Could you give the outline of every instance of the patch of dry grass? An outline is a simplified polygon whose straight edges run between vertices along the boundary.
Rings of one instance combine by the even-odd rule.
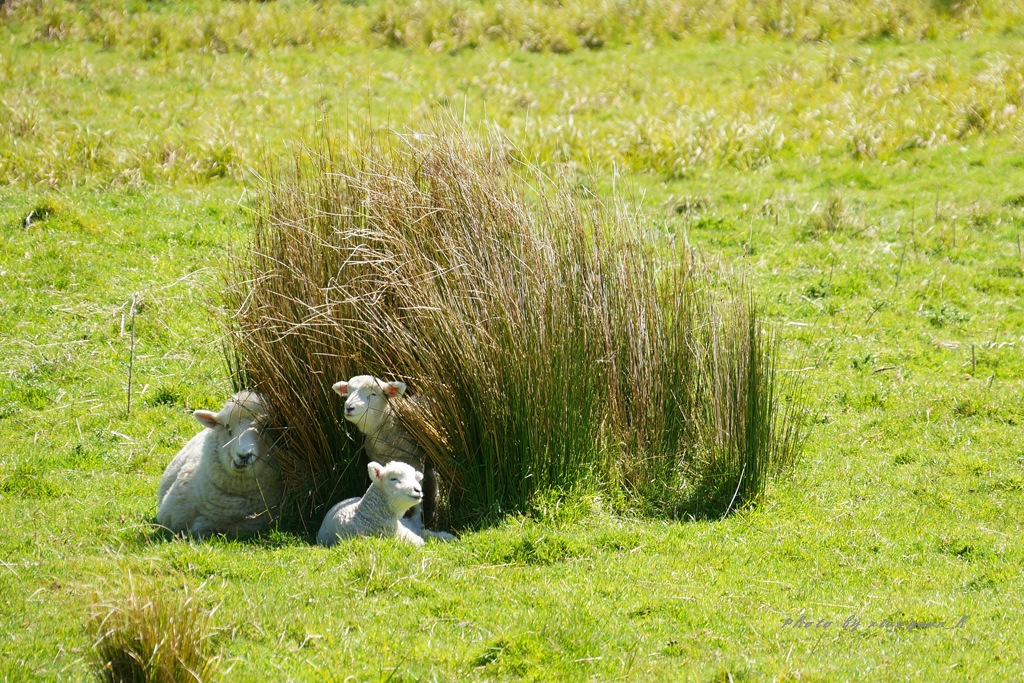
[[[365,144],[347,154],[336,154],[326,139],[265,186],[255,210],[253,247],[233,272],[229,298],[236,376],[269,396],[287,424],[281,467],[291,487],[292,512],[313,525],[328,504],[365,488],[359,437],[351,438],[341,419],[341,402],[330,390],[331,383],[360,373],[404,380],[421,399],[421,409],[406,413],[407,425],[441,474],[447,518],[459,527],[526,507],[536,492],[584,485],[635,495],[651,512],[716,514],[759,499],[767,482],[795,457],[795,422],[780,404],[774,367],[775,349],[745,288],[737,283],[712,285],[718,277],[677,244],[660,254],[644,241],[638,219],[562,182],[535,177],[537,192],[518,173],[505,146],[473,143],[443,125],[436,134]]]
[[[210,640],[212,635],[211,612],[203,609],[198,603],[196,593],[186,588],[179,594],[141,584],[129,575],[124,596],[114,599],[95,599],[88,624],[94,642],[88,656],[98,677],[111,683],[176,683],[211,680],[217,670],[220,660],[211,653]]]

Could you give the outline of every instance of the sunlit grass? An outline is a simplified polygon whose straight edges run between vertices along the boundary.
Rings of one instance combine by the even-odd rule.
[[[325,4],[298,1],[267,4],[253,2],[221,3],[204,0],[186,3],[187,12],[178,13],[159,6],[123,0],[43,2],[39,0],[13,0],[3,9],[8,18],[23,24],[27,37],[47,42],[90,41],[108,48],[123,46],[135,50],[141,59],[188,49],[212,53],[249,52],[284,46],[319,48],[332,44],[351,44],[369,47],[396,47],[452,53],[489,44],[528,51],[562,53],[627,44],[685,40],[717,40],[767,36],[804,41],[897,39],[917,42],[981,27],[993,31],[1018,27],[1023,8],[1016,1],[993,4],[972,1],[916,0],[864,3],[847,0],[825,4],[787,0],[753,3],[735,0],[710,4],[693,0],[674,2],[583,0],[555,3],[514,0],[510,2],[444,0],[436,3],[411,0],[360,1]]]
[[[637,4],[635,12],[661,27],[660,11],[687,13],[692,37],[610,41],[605,49],[550,56],[510,47],[501,40],[483,40],[454,55],[380,48],[367,37],[346,38],[361,29],[346,16],[438,14],[438,23],[450,12],[500,11],[509,18],[521,16],[497,5],[393,4],[218,3],[174,10],[118,5],[16,5],[7,10],[9,40],[0,50],[3,95],[0,110],[0,176],[8,182],[62,184],[100,181],[132,186],[164,182],[202,183],[222,178],[244,179],[265,148],[308,134],[308,126],[295,125],[323,112],[338,129],[378,128],[394,121],[412,129],[422,128],[437,107],[465,110],[471,120],[501,127],[529,161],[688,178],[707,169],[728,168],[757,171],[791,159],[812,165],[821,157],[889,162],[910,150],[931,149],[988,137],[1013,139],[1024,133],[1024,57],[1011,28],[1000,33],[1001,20],[1013,27],[1014,4],[947,12],[925,2],[896,7],[881,3],[830,3],[827,17],[815,17],[815,3],[763,3],[785,15],[835,20],[842,28],[826,41],[800,39],[785,32],[749,42],[761,33],[736,17],[754,17],[726,4]],[[898,31],[870,41],[851,28],[856,17],[890,17],[893,21],[939,27],[945,41],[904,42]],[[618,12],[626,5],[532,5],[535,12]],[[166,26],[148,59],[132,53],[146,32],[137,22]],[[321,45],[287,38],[290,25],[323,22]],[[61,38],[39,39],[31,24],[50,12],[60,17]],[[252,38],[255,45],[226,50],[207,49],[200,38],[212,31],[221,43]],[[710,43],[699,27],[717,22],[736,27]],[[98,25],[117,21],[110,41],[94,36]],[[553,17],[539,22],[544,28],[564,25]],[[338,61],[319,59],[322,51],[339,53]],[[248,83],[244,93],[233,89],[236,82]],[[281,96],[294,85],[298,96]]]
[[[1017,2],[750,3],[702,3],[679,36],[662,31],[698,3],[538,3],[506,21],[511,33],[481,35],[498,3],[58,3],[6,1],[0,35],[0,599],[0,680],[80,680],[94,676],[92,614],[96,579],[133,571],[143,594],[173,606],[180,586],[204,584],[200,612],[219,604],[209,651],[230,680],[362,680],[1011,680],[1021,672],[1021,545],[1024,291],[1020,10]],[[585,484],[534,494],[525,512],[418,551],[364,538],[335,553],[312,548],[304,536],[281,530],[250,542],[172,543],[151,530],[157,481],[166,464],[197,428],[191,409],[219,406],[232,390],[222,351],[222,279],[229,252],[243,254],[262,186],[250,169],[287,168],[289,151],[322,121],[341,136],[425,132],[438,109],[455,112],[473,134],[500,125],[523,163],[566,178],[574,193],[623,198],[658,260],[685,245],[741,274],[779,348],[778,377],[800,377],[813,416],[799,468],[769,489],[765,504],[717,519],[680,522],[630,516],[621,497]],[[970,619],[961,631],[793,630],[781,624],[802,614],[810,619]],[[130,336],[124,314],[138,296],[132,412],[125,411]],[[579,32],[575,17],[597,20],[626,10],[636,17]],[[100,604],[125,605],[123,588],[103,589]],[[736,486],[718,486],[725,506]]]

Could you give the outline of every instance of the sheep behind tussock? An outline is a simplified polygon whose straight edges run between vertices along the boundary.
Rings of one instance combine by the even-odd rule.
[[[423,501],[415,510],[421,511],[421,522],[424,527],[434,526],[438,497],[438,485],[435,470],[429,462],[425,462],[424,453],[404,426],[391,401],[400,399],[405,396],[406,384],[399,381],[388,382],[368,375],[359,375],[333,385],[333,390],[345,399],[345,419],[355,425],[365,437],[364,446],[368,459],[385,464],[395,461],[403,462],[422,472]],[[415,406],[415,398],[408,401]]]

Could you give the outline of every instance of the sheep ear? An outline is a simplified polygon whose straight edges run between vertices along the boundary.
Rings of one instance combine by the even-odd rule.
[[[423,473],[419,471],[415,471],[415,477],[417,482],[422,482],[424,477]]]
[[[214,429],[220,426],[217,413],[207,410],[195,410],[193,413],[193,417],[201,424],[205,427]]]
[[[404,395],[407,388],[406,384],[400,381],[393,381],[384,385],[384,390],[387,396],[392,398]]]
[[[339,381],[332,386],[332,389],[342,397],[347,397],[348,393],[348,381]]]
[[[383,466],[376,462],[370,462],[367,467],[368,467],[368,473],[372,481],[379,481],[382,475]]]

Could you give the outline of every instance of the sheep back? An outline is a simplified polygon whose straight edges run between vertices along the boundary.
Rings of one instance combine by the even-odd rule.
[[[360,536],[378,536],[403,540],[418,545],[424,545],[424,539],[396,518],[387,502],[383,493],[377,486],[371,485],[363,497],[349,498],[333,506],[326,515],[317,535],[318,543],[326,547],[331,547],[342,539]]]

